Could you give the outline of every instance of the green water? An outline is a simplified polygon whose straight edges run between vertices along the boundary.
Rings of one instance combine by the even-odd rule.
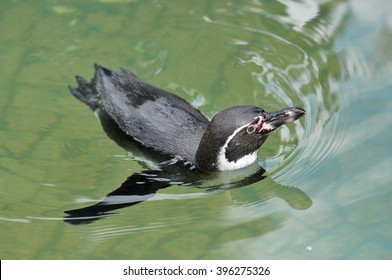
[[[392,151],[390,147],[392,136],[392,3],[386,0],[366,1],[285,1],[140,1],[136,0],[58,1],[1,1],[0,17],[0,259],[392,259]],[[200,188],[175,186],[160,190],[155,198],[134,206],[113,211],[118,214],[79,227],[63,221],[64,211],[91,205],[119,186],[129,176],[143,168],[107,137],[89,109],[70,95],[67,86],[75,84],[74,75],[92,78],[95,61],[111,69],[128,68],[149,83],[173,92],[190,101],[208,116],[230,106],[254,104],[270,111],[294,105],[307,109],[307,117],[278,131],[270,137],[259,152],[260,164],[267,169],[266,179],[244,187],[212,193]]]

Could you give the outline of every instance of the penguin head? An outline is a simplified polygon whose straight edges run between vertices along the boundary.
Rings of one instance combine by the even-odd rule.
[[[201,169],[207,171],[222,171],[238,169],[245,167],[253,163],[257,158],[257,151],[267,138],[269,134],[280,126],[296,120],[305,114],[305,110],[297,107],[293,107],[273,112],[267,112],[261,108],[250,106],[237,106],[222,111],[216,114],[212,119],[200,142],[196,155],[196,165]]]

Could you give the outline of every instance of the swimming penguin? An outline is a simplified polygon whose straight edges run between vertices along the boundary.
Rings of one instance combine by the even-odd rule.
[[[261,108],[254,106],[237,106],[226,109],[216,114],[210,121],[197,109],[192,106],[185,100],[171,93],[146,83],[127,70],[116,72],[95,64],[95,74],[90,83],[80,76],[75,77],[78,83],[78,88],[70,88],[71,93],[78,99],[89,106],[99,117],[103,121],[109,121],[117,126],[129,140],[150,151],[171,156],[179,156],[194,164],[198,170],[209,172],[233,170],[245,167],[256,161],[258,149],[265,141],[270,133],[282,125],[295,121],[305,114],[305,110],[297,107],[293,107],[273,112],[267,112]]]

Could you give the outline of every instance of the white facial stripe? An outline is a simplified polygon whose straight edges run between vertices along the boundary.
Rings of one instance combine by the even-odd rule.
[[[233,170],[242,168],[247,166],[253,163],[257,158],[257,150],[254,152],[250,154],[244,156],[236,161],[228,161],[225,154],[228,144],[234,137],[237,133],[251,124],[252,123],[249,123],[245,125],[240,127],[234,131],[232,135],[230,135],[223,146],[220,150],[218,156],[218,169],[221,171]]]

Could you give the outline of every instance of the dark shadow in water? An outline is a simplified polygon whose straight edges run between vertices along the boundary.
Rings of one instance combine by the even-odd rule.
[[[132,174],[122,183],[120,187],[109,193],[99,202],[93,205],[81,208],[64,211],[69,215],[63,218],[66,222],[74,225],[87,224],[106,217],[117,214],[111,211],[135,205],[151,198],[160,190],[174,185],[187,186],[192,186],[204,189],[207,192],[217,192],[246,186],[260,181],[266,178],[264,169],[260,167],[254,172],[248,175],[226,182],[216,183],[212,186],[204,187],[210,182],[217,178],[216,174],[210,174],[199,171],[188,162],[178,159],[171,159],[146,149],[141,149],[139,144],[131,140],[107,115],[100,113],[99,117],[106,134],[120,146],[131,153],[138,158],[143,158],[151,162],[160,162],[159,166],[159,170],[153,170],[146,168],[143,172]],[[309,208],[312,204],[311,199],[303,192],[296,188],[282,186],[274,182],[273,191],[273,195],[269,194],[268,198],[274,197],[278,197],[286,201],[292,208],[301,210]]]
[[[201,172],[183,169],[176,171],[172,168],[168,170],[147,170],[133,174],[126,179],[119,188],[106,195],[106,197],[96,204],[82,208],[65,211],[69,216],[65,217],[66,221],[72,224],[77,224],[88,223],[104,217],[110,215],[108,212],[118,209],[135,205],[151,198],[155,195],[157,191],[174,185],[200,187],[202,183],[207,182],[206,175]],[[205,191],[217,191],[223,189],[230,189],[248,185],[266,178],[263,176],[265,169],[260,169],[250,176],[238,181],[219,185],[215,187],[209,188]],[[178,165],[176,169],[181,169]]]

